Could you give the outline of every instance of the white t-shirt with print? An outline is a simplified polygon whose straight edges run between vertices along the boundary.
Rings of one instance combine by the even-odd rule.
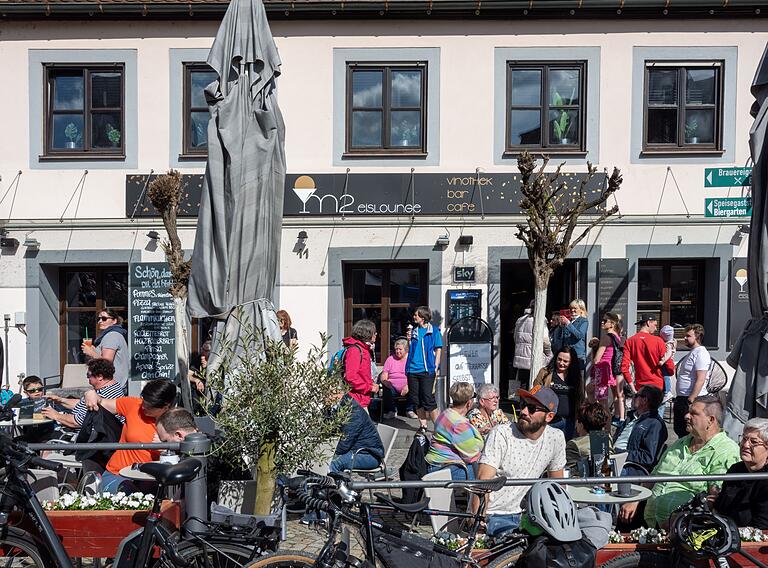
[[[679,370],[677,380],[677,396],[690,396],[696,380],[696,372],[702,370],[708,371],[711,363],[711,357],[707,350],[704,346],[698,346],[689,352],[689,354],[684,358]],[[707,394],[705,384],[697,395],[698,396]]]
[[[503,475],[509,478],[540,478],[544,472],[561,470],[566,466],[565,444],[563,431],[547,426],[538,440],[530,440],[519,431],[516,423],[494,427],[487,439],[480,463],[490,465],[496,469],[498,475]],[[499,491],[491,494],[487,514],[516,514],[521,512],[521,501],[531,486],[506,486]]]

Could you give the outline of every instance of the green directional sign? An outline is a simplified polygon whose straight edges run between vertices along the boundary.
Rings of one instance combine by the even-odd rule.
[[[732,167],[730,168],[705,168],[704,187],[739,187],[752,185],[751,178],[752,167]]]
[[[752,201],[750,197],[735,197],[731,198],[709,198],[705,199],[705,217],[725,218],[736,217],[749,217],[752,213]]]

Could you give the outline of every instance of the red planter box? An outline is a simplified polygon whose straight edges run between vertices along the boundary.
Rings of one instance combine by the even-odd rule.
[[[149,511],[123,511],[48,511],[47,515],[70,557],[78,558],[85,557],[107,558],[114,557],[123,538],[135,530],[144,526]],[[180,527],[181,513],[179,503],[165,500],[162,505],[161,515],[168,524],[176,528]],[[30,530],[28,526],[22,525],[25,529]]]
[[[596,566],[599,566],[611,559],[623,554],[631,553],[637,550],[662,551],[669,551],[669,545],[641,545],[629,543],[623,543],[613,544],[611,543],[602,549],[598,550]],[[768,564],[768,543],[764,542],[741,542],[742,548],[762,562]],[[730,566],[747,568],[756,566],[741,555],[736,554],[729,558],[729,562]],[[705,567],[716,566],[712,562],[702,563],[698,566]]]

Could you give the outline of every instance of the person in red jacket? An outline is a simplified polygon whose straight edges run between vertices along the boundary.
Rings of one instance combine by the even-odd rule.
[[[353,325],[350,336],[342,340],[343,345],[346,349],[344,353],[344,378],[350,387],[349,395],[359,403],[365,410],[369,406],[372,394],[378,392],[379,386],[373,381],[372,372],[371,346],[375,343],[377,332],[375,324],[371,320],[363,319],[358,321]]]
[[[654,335],[658,327],[658,321],[656,316],[652,314],[641,314],[636,324],[639,328],[638,332],[627,340],[624,345],[622,364],[622,374],[627,381],[633,393],[637,393],[640,388],[647,385],[663,391],[664,383],[662,368],[658,363],[664,356],[666,349],[666,344],[660,337]],[[670,358],[663,364],[670,374],[674,375],[674,363]],[[630,364],[634,365],[634,377],[630,371]]]

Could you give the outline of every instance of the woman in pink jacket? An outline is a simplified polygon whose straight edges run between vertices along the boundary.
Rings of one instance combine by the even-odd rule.
[[[374,344],[377,333],[375,324],[371,320],[364,319],[358,321],[353,325],[350,337],[344,338],[342,342],[346,349],[344,353],[344,377],[350,388],[349,394],[365,409],[369,406],[372,394],[378,392],[379,388],[378,384],[374,383],[371,371],[371,345]]]

